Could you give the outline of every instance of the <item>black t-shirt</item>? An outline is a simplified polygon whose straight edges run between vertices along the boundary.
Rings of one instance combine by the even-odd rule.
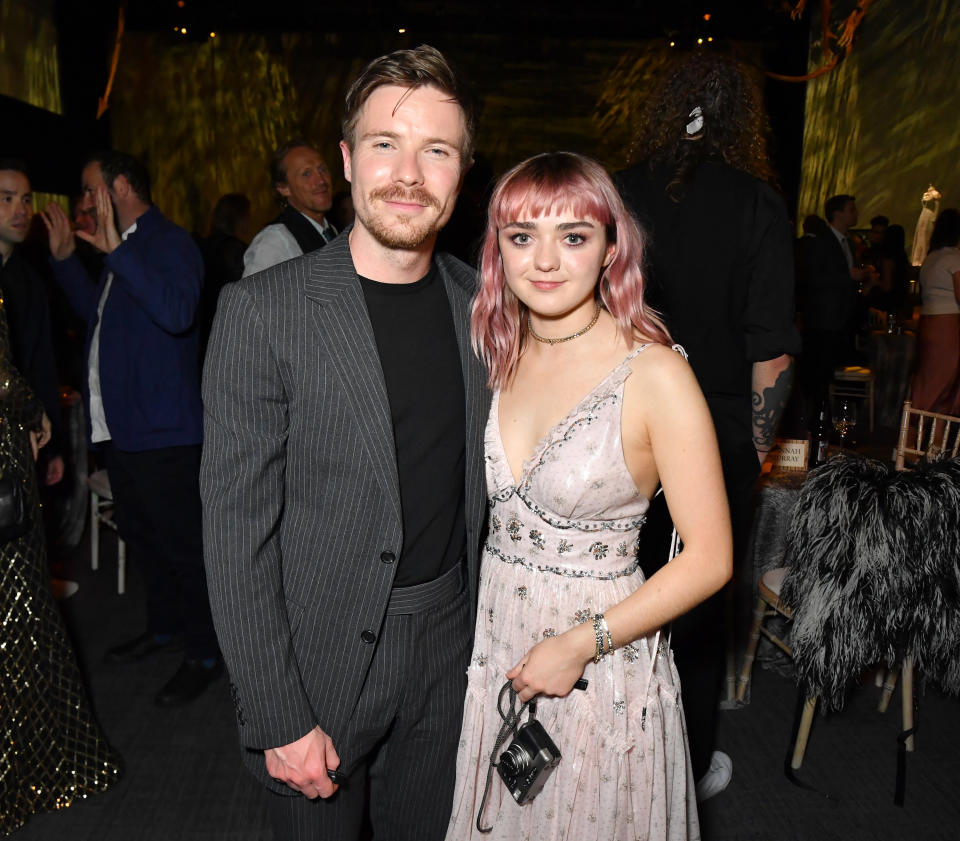
[[[616,176],[624,200],[632,207],[647,235],[647,276],[650,302],[662,312],[675,341],[683,345],[711,410],[722,454],[740,450],[755,458],[752,440],[752,363],[799,352],[799,336],[794,326],[794,281],[793,244],[785,206],[776,192],[764,183],[717,160],[701,164],[683,188],[679,202],[665,192],[672,175],[665,168],[651,170],[645,163]]]
[[[452,568],[466,551],[464,507],[466,414],[462,368],[453,319],[443,282],[434,265],[425,277],[411,284],[388,284],[360,278],[380,358],[392,416],[402,508],[404,541],[393,586],[409,586],[430,581]]]

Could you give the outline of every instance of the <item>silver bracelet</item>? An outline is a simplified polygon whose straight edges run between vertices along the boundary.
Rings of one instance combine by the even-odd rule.
[[[595,643],[594,664],[598,663],[603,656],[613,651],[614,645],[607,623],[603,614],[595,614],[593,622],[593,628],[595,636]]]

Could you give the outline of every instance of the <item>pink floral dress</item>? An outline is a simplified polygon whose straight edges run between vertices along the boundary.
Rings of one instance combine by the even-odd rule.
[[[638,492],[624,461],[621,437],[621,405],[630,362],[645,346],[636,349],[546,435],[524,467],[515,486],[499,433],[499,393],[494,394],[485,439],[490,506],[489,533],[482,560],[477,623],[459,749],[455,797],[447,841],[488,838],[517,841],[635,841],[639,839],[699,839],[699,831],[677,672],[666,640],[655,635],[621,647],[584,671],[590,687],[561,698],[539,698],[537,715],[563,757],[537,798],[519,807],[495,773],[483,820],[494,831],[482,836],[475,826],[491,754],[501,723],[496,700],[507,671],[539,640],[562,632],[623,600],[645,581],[635,556],[649,501]]]

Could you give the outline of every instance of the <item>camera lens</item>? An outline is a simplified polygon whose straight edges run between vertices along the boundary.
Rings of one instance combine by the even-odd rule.
[[[526,750],[520,745],[514,742],[508,749],[501,754],[499,761],[505,772],[513,776],[520,774],[527,766],[529,762],[529,756]]]

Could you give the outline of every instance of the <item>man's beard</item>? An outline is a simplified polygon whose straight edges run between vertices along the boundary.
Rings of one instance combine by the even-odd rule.
[[[398,186],[374,189],[370,192],[366,208],[356,207],[356,216],[365,229],[382,245],[392,249],[413,250],[418,249],[439,232],[442,227],[439,223],[440,203],[432,194],[423,189],[417,188],[406,190]],[[438,216],[416,222],[401,214],[396,214],[394,223],[391,227],[386,224],[383,216],[366,212],[368,208],[373,207],[377,201],[398,201],[414,203],[437,209]]]

